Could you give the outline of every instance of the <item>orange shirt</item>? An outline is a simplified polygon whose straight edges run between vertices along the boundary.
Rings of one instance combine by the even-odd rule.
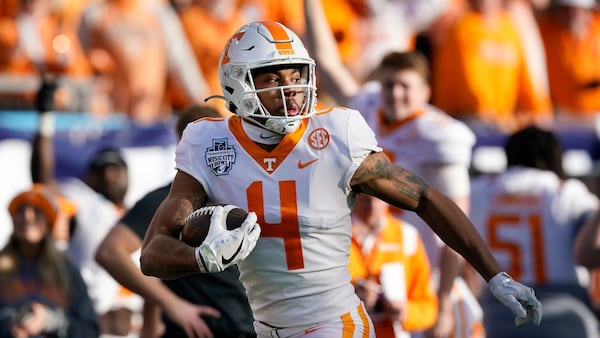
[[[430,263],[418,232],[413,226],[404,223],[388,214],[386,223],[376,237],[375,243],[369,253],[364,255],[362,245],[353,239],[350,250],[349,269],[353,280],[359,279],[374,278],[379,282],[381,268],[386,263],[400,262],[404,265],[406,290],[408,305],[407,314],[402,326],[405,331],[417,331],[424,330],[432,326],[437,319],[438,307],[437,295],[431,281],[431,272]],[[374,319],[374,324],[377,337],[394,337],[392,322],[388,318],[378,321]]]
[[[568,31],[566,27],[558,22],[556,17],[550,14],[540,18],[540,30],[546,50],[547,68],[551,99],[556,109],[573,115],[582,117],[594,115],[600,112],[600,14],[594,15],[587,31],[579,37]]]
[[[512,119],[532,120],[540,116],[550,116],[550,102],[548,97],[535,87],[526,66],[519,34],[516,27],[506,12],[499,13],[494,23],[490,24],[478,13],[469,11],[454,23],[448,32],[436,47],[433,62],[433,103],[453,116],[464,118],[472,117],[495,123],[509,123]]]
[[[27,57],[25,51],[21,48],[19,48],[19,34],[15,19],[11,17],[5,16],[0,18],[0,72],[6,74],[26,74],[33,73],[35,69],[31,61]]]
[[[303,0],[288,0],[284,1],[278,0],[241,0],[241,7],[244,12],[247,13],[252,20],[267,20],[280,22],[295,32],[298,36],[303,37],[305,30],[305,25],[303,13],[304,9]]]
[[[90,76],[92,72],[91,65],[83,52],[76,33],[76,27],[69,22],[61,22],[59,18],[50,15],[40,19],[38,27],[45,58],[41,61],[45,71],[56,74],[72,76]],[[18,30],[15,18],[6,16],[0,18],[0,69],[1,73],[18,74],[38,74],[38,69],[25,51],[19,41],[24,38],[20,36],[21,32]]]
[[[217,18],[200,6],[195,4],[191,4],[178,12],[183,27],[194,53],[199,66],[208,85],[210,94],[222,94],[222,90],[220,84],[218,76],[218,63],[223,47],[236,30],[247,22],[242,12],[238,9],[226,20],[221,20]],[[220,113],[225,114],[229,113],[222,100],[216,99],[208,101],[208,104],[213,105]]]
[[[81,77],[91,76],[93,72],[92,67],[79,42],[75,22],[62,22],[57,18],[49,16],[40,28],[40,33],[46,54],[45,66],[49,72],[72,76]]]
[[[221,21],[215,17],[198,5],[191,5],[179,11],[179,16],[185,31],[204,76],[209,85],[211,94],[218,94],[222,93],[218,76],[218,63],[223,47],[236,30],[246,22],[242,14],[239,10],[226,20]]]
[[[361,36],[359,19],[360,21],[360,15],[359,11],[361,7],[358,5],[361,1],[325,0],[323,3],[323,7],[326,17],[338,46],[341,58],[344,62],[352,67],[353,63],[358,57],[361,52],[361,42],[356,38]]]

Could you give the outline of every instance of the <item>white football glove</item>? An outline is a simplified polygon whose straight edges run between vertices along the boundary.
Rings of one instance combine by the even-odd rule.
[[[501,272],[488,281],[488,286],[492,294],[503,304],[509,308],[517,316],[515,319],[515,326],[519,327],[532,320],[536,326],[540,324],[542,317],[542,305],[536,297],[533,289],[513,280],[506,272]]]
[[[228,267],[246,258],[254,248],[260,235],[260,226],[256,223],[257,217],[254,212],[250,212],[240,227],[232,230],[227,230],[226,224],[225,209],[221,206],[216,206],[211,217],[209,230],[206,238],[201,245],[195,248],[195,255],[196,261],[202,273],[210,273],[223,271]]]

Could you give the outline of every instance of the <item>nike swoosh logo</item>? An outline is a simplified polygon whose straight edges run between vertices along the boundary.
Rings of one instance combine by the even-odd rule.
[[[222,264],[225,265],[226,265],[232,262],[239,253],[241,250],[242,246],[244,242],[244,239],[242,239],[237,249],[233,254],[232,256],[228,258],[222,257]]]
[[[305,168],[318,160],[318,158],[315,158],[315,159],[305,162],[303,162],[299,160],[298,163],[298,168],[301,169]]]

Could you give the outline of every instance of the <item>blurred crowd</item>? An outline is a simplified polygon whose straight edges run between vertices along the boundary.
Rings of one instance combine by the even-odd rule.
[[[0,112],[39,111],[39,128],[32,142],[31,182],[54,186],[52,200],[65,202],[51,211],[46,201],[31,194],[21,196],[20,203],[41,204],[54,223],[58,211],[80,216],[78,233],[68,221],[52,226],[53,237],[80,269],[81,277],[59,257],[54,263],[74,276],[69,282],[75,285],[88,284],[90,299],[82,296],[87,310],[98,312],[100,321],[94,323],[89,317],[73,318],[100,334],[116,336],[138,335],[143,330],[138,317],[142,312],[141,300],[114,281],[114,290],[102,289],[94,254],[101,240],[133,203],[126,203],[127,177],[136,174],[118,149],[103,149],[90,158],[89,172],[77,182],[54,182],[53,166],[56,158],[45,156],[62,152],[51,147],[54,132],[49,112],[86,115],[96,120],[122,114],[133,125],[148,126],[174,122],[177,117],[195,107],[210,107],[212,116],[227,116],[218,75],[218,61],[224,45],[239,26],[251,21],[266,20],[280,21],[298,33],[317,62],[318,107],[356,105],[362,94],[366,99],[374,81],[382,77],[377,71],[382,59],[391,52],[418,51],[427,61],[418,74],[428,85],[424,100],[469,127],[477,139],[491,135],[509,135],[531,125],[559,132],[582,131],[600,136],[600,8],[595,0],[321,0],[326,27],[320,24],[307,0],[0,0]],[[596,297],[600,288],[600,273],[588,275],[585,287],[596,282]],[[469,270],[463,272],[476,297],[481,283],[468,278]],[[119,293],[112,304],[103,304],[103,292]],[[58,330],[65,314],[57,312],[51,324]],[[35,219],[34,213],[22,208],[18,217]],[[440,263],[425,254],[418,259],[431,259],[434,272]],[[598,209],[595,195],[588,211]],[[432,328],[434,318],[418,329]],[[373,107],[368,100],[357,104],[362,107]],[[145,193],[155,188],[156,184],[141,188]],[[469,337],[483,337],[480,329]],[[124,318],[119,311],[124,308],[130,312]],[[481,314],[476,313],[476,324],[482,323]],[[437,304],[428,311],[437,316]],[[596,186],[590,186],[590,195],[597,193]],[[434,298],[433,286],[426,293]],[[429,265],[413,262],[415,268]],[[470,139],[470,132],[460,133]]]
[[[382,55],[391,50],[421,49],[432,62],[433,103],[454,116],[467,120],[481,128],[494,127],[507,132],[532,121],[588,126],[593,123],[600,104],[600,67],[596,66],[599,50],[597,39],[600,21],[594,0],[476,0],[384,1],[328,0],[322,3],[341,57],[353,77],[360,82],[366,81]],[[166,118],[179,109],[220,93],[216,65],[224,42],[242,22],[266,19],[280,21],[302,35],[305,30],[302,1],[246,0],[227,1],[189,0],[100,1],[94,0],[3,0],[0,11],[0,109],[31,109],[33,96],[42,79],[52,77],[59,80],[61,87],[56,109],[101,115],[122,112],[141,123],[150,123]],[[226,114],[219,98],[208,101]],[[328,100],[324,92],[321,100]]]
[[[561,125],[593,126],[600,107],[600,68],[598,64],[599,15],[594,0],[459,0],[393,1],[325,0],[323,6],[341,57],[354,79],[360,83],[366,81],[382,56],[390,50],[422,50],[432,63],[432,102],[451,115],[468,121],[478,128],[511,131],[532,121],[549,124],[555,121]],[[2,0],[0,11],[0,109],[33,109],[33,96],[41,81],[48,78],[58,79],[61,85],[55,109],[100,115],[123,112],[137,122],[145,124],[163,120],[192,103],[203,102],[208,96],[221,94],[217,72],[218,58],[224,43],[241,23],[266,19],[282,22],[303,36],[305,31],[302,1],[250,0],[153,0],[135,1],[113,0]],[[321,84],[320,100],[328,103],[327,85]],[[220,99],[216,98],[208,102],[227,114]]]

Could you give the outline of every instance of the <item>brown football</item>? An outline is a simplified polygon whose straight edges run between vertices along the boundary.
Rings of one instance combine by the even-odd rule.
[[[200,245],[204,241],[207,236],[213,211],[217,205],[208,205],[194,211],[188,216],[180,234],[180,239],[190,245],[195,247]],[[227,229],[230,230],[240,227],[249,213],[245,210],[234,205],[224,204],[218,204],[225,208]]]

